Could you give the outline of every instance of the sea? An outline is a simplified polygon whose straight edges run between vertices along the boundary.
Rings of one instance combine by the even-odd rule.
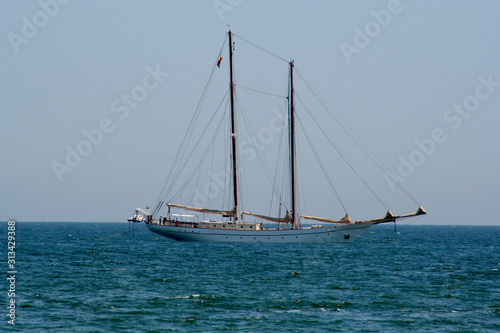
[[[8,222],[1,222],[0,227],[4,276],[1,332],[336,332],[500,332],[500,226],[449,226],[403,225],[394,230],[394,225],[379,225],[367,230],[351,244],[254,244],[177,242],[150,232],[144,224],[119,223],[15,222],[15,247],[8,249]],[[14,255],[14,262],[7,261]]]

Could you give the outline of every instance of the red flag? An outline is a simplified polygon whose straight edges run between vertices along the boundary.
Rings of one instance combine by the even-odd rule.
[[[220,65],[222,58],[220,55],[217,62],[217,65],[220,69]]]

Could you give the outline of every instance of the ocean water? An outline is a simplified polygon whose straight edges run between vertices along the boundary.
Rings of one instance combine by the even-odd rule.
[[[256,332],[500,332],[500,227],[438,226],[401,226],[396,234],[392,225],[371,228],[350,245],[332,244],[243,244],[189,243],[172,241],[152,233],[142,223],[132,234],[127,223],[54,223],[16,222],[16,236],[15,327],[8,323],[9,282],[4,280],[2,331],[39,332],[217,332],[225,331]],[[7,272],[7,223],[1,223],[2,253],[4,272]]]

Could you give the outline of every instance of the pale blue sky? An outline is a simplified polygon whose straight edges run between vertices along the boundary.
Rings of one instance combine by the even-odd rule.
[[[13,218],[23,221],[125,221],[136,207],[153,205],[218,54],[230,23],[234,33],[260,45],[287,59],[293,58],[297,67],[393,173],[404,179],[404,187],[430,212],[417,223],[446,224],[500,225],[497,212],[500,199],[500,46],[498,42],[500,1],[229,1],[69,1],[0,1],[1,113],[0,156],[0,221]],[[282,93],[281,65],[267,65],[243,56],[244,47],[236,44],[237,83],[253,87],[266,85],[256,77],[269,72],[278,83],[278,93]],[[386,211],[375,202],[362,200],[355,191],[346,191],[347,202],[351,201],[349,213],[354,218],[382,217]],[[415,204],[391,190],[384,177],[379,175],[373,186],[389,197],[390,208],[396,213],[416,210]],[[101,126],[102,135],[93,136],[96,144],[79,147],[89,153],[70,167],[66,160],[68,147],[75,150],[92,130]],[[340,218],[344,213],[320,206],[317,212],[302,213]],[[127,107],[121,95],[134,93],[140,101]],[[215,82],[227,90],[227,77],[222,68]],[[54,170],[54,161],[72,170],[58,175]],[[262,127],[268,124],[273,115],[269,112],[260,116]],[[350,176],[338,175],[340,188],[347,185],[342,182]],[[269,111],[282,104],[270,99]],[[305,164],[300,173],[313,171]],[[318,198],[327,195],[317,189]],[[267,207],[254,207],[264,213]]]

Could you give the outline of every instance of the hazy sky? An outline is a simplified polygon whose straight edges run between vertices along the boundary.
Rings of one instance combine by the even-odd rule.
[[[349,125],[428,212],[418,223],[441,224],[500,225],[498,210],[500,199],[500,42],[500,1],[260,1],[238,0],[196,1],[0,1],[1,110],[0,155],[0,221],[14,218],[21,221],[125,221],[136,208],[154,204],[225,37],[228,23],[234,33],[260,45],[286,59],[293,58],[297,68],[327,100]],[[282,93],[287,71],[286,64],[269,65],[242,56],[244,48],[238,40],[235,46],[238,84],[258,88],[265,86],[256,76],[276,70],[277,93]],[[383,217],[385,208],[360,198],[354,188],[346,193],[353,218]],[[418,206],[403,196],[388,200],[394,213],[413,211]],[[282,102],[270,99],[265,113],[260,114],[262,129],[272,121],[274,107],[279,108]],[[227,56],[224,52],[221,71],[214,80],[227,91]],[[375,183],[383,195],[396,196],[386,178],[378,172],[379,181]],[[344,212],[319,207],[319,212],[305,211],[300,213],[341,218]],[[357,206],[370,211],[371,216],[357,215]],[[338,173],[340,190],[349,177]],[[304,175],[311,171],[305,163],[300,171]],[[265,213],[268,207],[254,207],[254,211]],[[318,188],[318,202],[324,193]]]

